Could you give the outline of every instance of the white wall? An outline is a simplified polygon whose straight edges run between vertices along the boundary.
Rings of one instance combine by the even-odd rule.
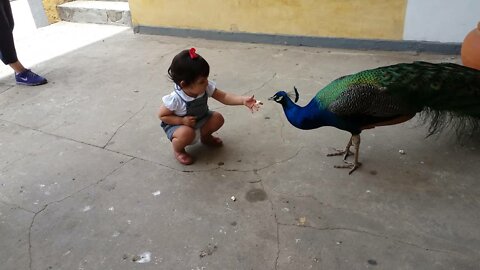
[[[477,24],[480,20],[480,0],[408,0],[403,38],[405,40],[429,41],[444,42],[462,42],[466,34],[477,26]]]

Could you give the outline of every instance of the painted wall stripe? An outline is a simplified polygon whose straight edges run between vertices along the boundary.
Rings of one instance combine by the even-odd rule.
[[[433,42],[411,41],[376,40],[366,39],[331,38],[321,37],[312,37],[285,35],[253,34],[255,33],[236,33],[217,31],[199,30],[159,27],[137,26],[133,30],[137,33],[162,35],[220,40],[239,42],[265,43],[270,44],[318,47],[339,48],[346,49],[369,50],[404,51],[408,51],[427,52],[445,54],[460,54],[461,45],[457,43],[445,43]]]

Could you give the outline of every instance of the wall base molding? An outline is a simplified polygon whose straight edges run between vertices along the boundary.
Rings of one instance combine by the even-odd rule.
[[[443,54],[460,55],[461,43],[446,43],[422,41],[405,41],[383,40],[356,39],[342,38],[317,37],[285,35],[261,34],[252,33],[232,32],[186,29],[162,27],[136,26],[133,29],[135,33],[172,36],[198,38],[238,42],[255,43],[260,43],[297,46],[320,47],[361,50],[407,51],[423,52]]]

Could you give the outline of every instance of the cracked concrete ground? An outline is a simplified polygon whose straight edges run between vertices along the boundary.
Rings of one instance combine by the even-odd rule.
[[[344,147],[350,134],[331,128],[303,131],[294,128],[287,122],[279,105],[265,101],[277,90],[289,90],[296,86],[300,92],[299,104],[304,105],[321,88],[337,77],[372,67],[415,60],[460,62],[458,56],[372,51],[358,51],[236,43],[158,36],[134,35],[130,29],[65,23],[48,27],[35,37],[40,40],[62,40],[68,33],[80,43],[96,35],[100,41],[68,51],[58,57],[39,61],[33,68],[50,79],[48,85],[32,88],[14,85],[10,75],[0,79],[0,269],[276,269],[480,269],[480,197],[478,144],[471,142],[458,144],[448,136],[425,139],[426,129],[415,119],[404,124],[370,130],[363,132],[360,159],[364,165],[351,175],[332,166],[342,162],[338,157],[325,157],[335,147]],[[188,149],[198,158],[192,166],[182,166],[174,160],[170,145],[160,128],[156,113],[163,96],[172,89],[165,72],[173,56],[181,50],[193,46],[210,62],[212,79],[216,81],[218,88],[239,94],[253,94],[265,103],[259,112],[252,114],[244,107],[224,106],[211,99],[210,106],[224,115],[226,123],[218,133],[226,145],[218,150],[196,145]]]

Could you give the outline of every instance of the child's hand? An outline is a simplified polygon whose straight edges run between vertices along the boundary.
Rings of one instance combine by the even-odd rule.
[[[196,122],[196,117],[194,116],[186,116],[182,117],[182,124],[186,126],[192,127],[193,128],[195,126]]]
[[[263,105],[263,103],[259,101],[256,100],[253,95],[250,97],[244,97],[243,104],[247,107],[249,108],[252,113],[259,110],[259,105]]]

